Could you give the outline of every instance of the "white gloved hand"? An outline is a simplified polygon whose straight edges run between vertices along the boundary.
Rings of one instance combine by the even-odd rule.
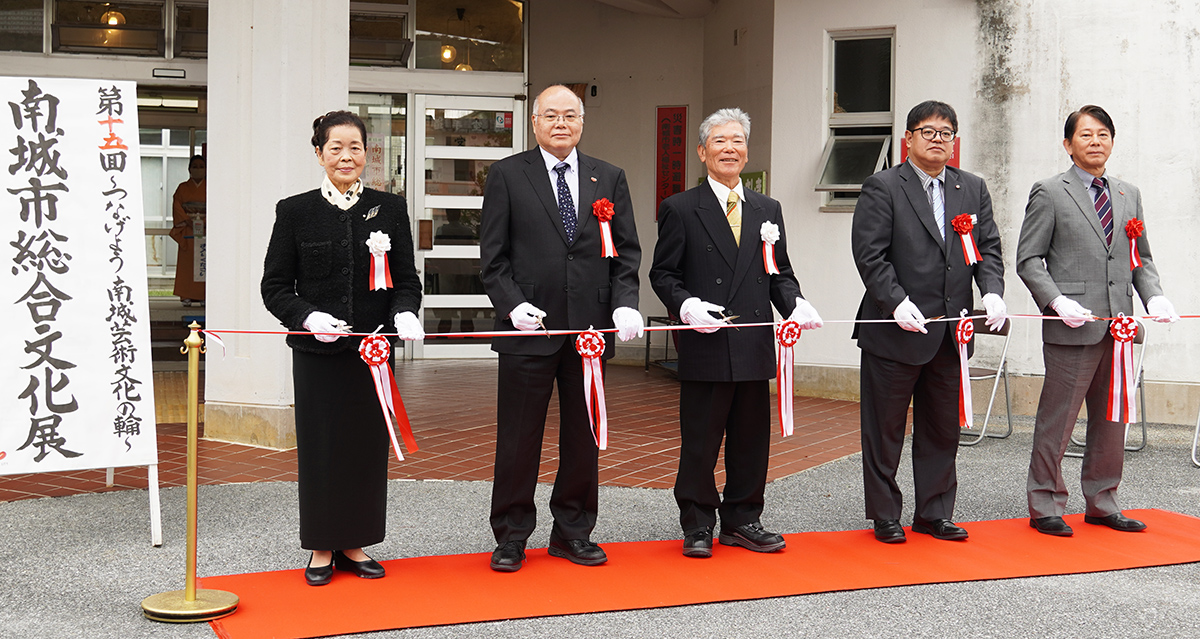
[[[422,324],[413,312],[407,311],[395,314],[394,323],[399,338],[406,341],[421,340],[425,338],[425,334]]]
[[[509,314],[509,318],[512,322],[515,328],[521,331],[532,331],[541,329],[542,325],[539,320],[545,317],[547,313],[527,302],[522,302]]]
[[[347,333],[348,326],[345,322],[336,318],[329,314],[318,311],[314,311],[305,319],[302,325],[304,329],[310,332],[315,333],[314,337],[319,341],[326,343],[330,343],[335,341],[341,337],[341,335],[330,335],[324,333]]]
[[[1000,296],[994,293],[988,293],[982,297],[982,302],[984,306],[987,317],[985,323],[988,328],[993,332],[999,331],[1003,326],[1008,316],[1006,304]]]
[[[1156,317],[1155,321],[1161,323],[1174,323],[1180,319],[1172,303],[1162,295],[1158,295],[1150,298],[1146,304],[1148,314]]]
[[[644,322],[642,317],[638,311],[630,307],[616,307],[612,313],[612,317],[614,325],[618,330],[618,337],[622,342],[626,342],[636,337],[640,338],[644,336]]]
[[[795,307],[788,320],[799,322],[801,330],[809,330],[823,327],[823,321],[813,306],[806,300],[797,296]]]
[[[1049,305],[1062,319],[1062,320],[1069,328],[1077,328],[1094,319],[1091,311],[1083,307],[1076,301],[1066,297],[1065,295],[1060,295],[1052,300]]]
[[[925,334],[928,332],[924,326],[926,319],[916,305],[907,296],[893,312],[893,316],[900,328],[907,331]]]
[[[711,333],[717,331],[726,321],[712,315],[713,312],[719,313],[724,311],[724,307],[703,301],[696,297],[685,299],[680,308],[680,319],[700,333]]]

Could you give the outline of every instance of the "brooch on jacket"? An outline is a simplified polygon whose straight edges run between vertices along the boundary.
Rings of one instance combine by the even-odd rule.
[[[369,210],[364,216],[364,220],[369,220],[376,216],[381,206],[377,205]]]

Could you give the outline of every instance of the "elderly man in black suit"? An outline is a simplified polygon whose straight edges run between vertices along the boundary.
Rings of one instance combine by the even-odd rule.
[[[582,361],[572,336],[540,334],[539,329],[617,328],[622,342],[643,334],[643,319],[637,310],[640,252],[629,191],[624,170],[576,151],[583,128],[583,101],[566,87],[557,84],[544,90],[533,102],[532,127],[539,147],[493,163],[485,186],[480,239],[481,277],[497,315],[496,330],[530,331],[531,336],[494,338],[492,348],[499,353],[496,457],[490,522],[498,545],[491,557],[490,568],[504,573],[519,570],[525,558],[525,545],[536,524],[535,490],[548,402],[557,383],[560,410],[559,467],[549,505],[554,519],[548,554],[583,565],[599,565],[608,560],[602,548],[589,540],[598,511],[598,455],[585,404]],[[617,257],[603,257],[601,223],[593,213],[593,204],[604,200],[612,204],[611,234]],[[607,333],[604,359],[613,356],[614,334]]]
[[[719,509],[721,525],[719,543],[740,546],[758,552],[774,552],[785,547],[783,536],[765,530],[761,524],[771,434],[769,380],[776,375],[772,327],[719,330],[722,325],[771,322],[773,306],[808,330],[823,325],[815,309],[803,298],[788,257],[780,202],[744,188],[739,175],[747,162],[750,119],[741,109],[721,109],[702,121],[698,154],[709,175],[701,185],[663,200],[658,213],[659,234],[649,279],[656,293],[670,311],[696,330],[679,332],[679,353],[681,456],[674,490],[684,534],[683,555],[706,558],[712,555],[712,535]],[[779,273],[769,275],[764,264],[762,232],[764,225],[778,232],[773,248]],[[718,493],[713,473],[724,436],[726,479],[723,495]]]
[[[859,310],[854,334],[861,349],[861,420],[866,516],[874,521],[874,537],[884,543],[904,543],[906,534],[901,526],[902,496],[895,478],[905,435],[909,403],[913,403],[913,463],[916,507],[911,531],[949,540],[965,540],[969,533],[952,522],[957,483],[955,463],[959,436],[960,369],[953,321],[931,322],[925,318],[955,318],[973,307],[972,280],[978,285],[990,328],[997,329],[1005,322],[1003,267],[999,234],[993,219],[990,195],[983,179],[948,165],[959,122],[953,108],[943,102],[925,101],[910,110],[904,139],[909,151],[908,161],[865,179],[853,216],[851,242],[854,259],[866,288]],[[972,221],[969,233],[980,255],[977,262],[969,264],[953,220],[964,215]],[[884,318],[893,322],[869,323]]]

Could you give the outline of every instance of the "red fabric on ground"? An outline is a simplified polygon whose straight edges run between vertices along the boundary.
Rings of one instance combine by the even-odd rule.
[[[1126,511],[1126,515],[1147,522],[1148,531],[1127,534],[1082,522],[1082,515],[1066,516],[1076,535],[1067,539],[1039,534],[1023,519],[962,523],[971,535],[967,542],[942,541],[909,531],[906,544],[887,545],[876,542],[869,530],[786,534],[788,547],[780,553],[762,554],[716,544],[712,559],[683,558],[680,541],[607,543],[608,564],[585,568],[547,555],[545,549],[530,549],[526,565],[517,573],[499,574],[489,569],[488,554],[436,556],[386,561],[387,577],[369,581],[338,570],[330,585],[307,587],[301,569],[203,578],[202,587],[233,592],[241,598],[237,613],[211,623],[221,638],[313,637],[401,628],[744,600],[846,590],[1105,571],[1200,561],[1200,518],[1155,509]]]

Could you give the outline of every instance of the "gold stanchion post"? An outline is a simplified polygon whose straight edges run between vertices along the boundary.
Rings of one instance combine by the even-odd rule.
[[[194,321],[189,325],[190,333],[180,351],[188,356],[187,408],[188,412],[187,433],[187,553],[185,589],[157,594],[144,599],[141,604],[145,617],[156,621],[180,623],[203,622],[223,617],[235,612],[239,602],[237,595],[225,591],[196,588],[197,554],[197,467],[199,355],[202,350],[203,341],[199,333],[200,325]]]

